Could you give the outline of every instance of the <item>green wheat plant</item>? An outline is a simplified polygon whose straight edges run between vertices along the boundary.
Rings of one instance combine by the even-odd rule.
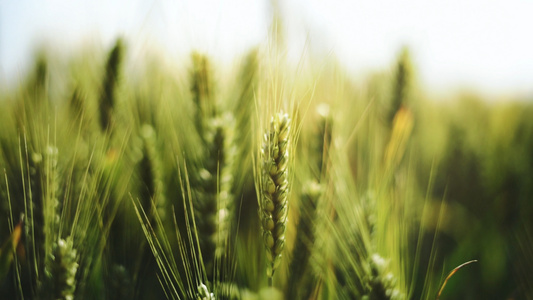
[[[437,102],[419,86],[409,52],[403,49],[391,70],[369,74],[365,82],[350,76],[335,59],[305,53],[296,65],[286,56],[281,42],[258,46],[238,58],[234,65],[225,65],[207,53],[193,52],[190,56],[170,62],[159,55],[129,53],[128,40],[120,38],[107,51],[84,49],[74,56],[61,59],[44,50],[37,55],[35,64],[17,87],[0,89],[0,299],[17,299],[384,299],[527,298],[532,288],[527,273],[532,260],[531,218],[533,126],[533,107],[528,103],[487,104],[470,93],[450,102]],[[473,260],[479,261],[455,273],[455,268]]]

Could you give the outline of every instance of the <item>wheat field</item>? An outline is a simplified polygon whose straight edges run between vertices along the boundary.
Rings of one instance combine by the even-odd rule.
[[[533,236],[531,232],[533,209],[533,106],[522,99],[491,103],[470,92],[444,102],[435,101],[419,82],[407,48],[402,50],[391,69],[369,74],[363,82],[353,79],[332,57],[302,57],[298,64],[286,61],[282,51],[259,45],[227,69],[205,54],[196,52],[179,62],[165,63],[159,56],[148,56],[133,65],[126,41],[119,38],[111,49],[77,54],[63,59],[46,52],[36,56],[34,67],[16,87],[0,90],[0,221],[0,299],[528,299],[533,297]],[[447,277],[454,267],[476,259]]]

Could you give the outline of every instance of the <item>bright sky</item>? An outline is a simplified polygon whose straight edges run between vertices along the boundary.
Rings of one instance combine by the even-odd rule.
[[[533,1],[527,0],[494,1],[490,0],[443,0],[439,1],[417,0],[395,0],[351,1],[337,0],[279,0],[288,31],[289,47],[298,48],[307,38],[320,53],[334,53],[351,72],[363,72],[389,67],[403,45],[409,46],[421,81],[427,88],[441,91],[466,87],[489,92],[533,95]],[[272,13],[269,1],[235,0],[218,1],[214,0],[155,0],[151,1],[131,0],[112,1],[98,0],[16,0],[0,2],[0,81],[10,81],[24,73],[36,46],[45,42],[57,49],[76,49],[89,41],[107,49],[118,35],[124,36],[133,49],[140,49],[157,45],[163,47],[167,53],[187,55],[192,48],[206,51],[220,60],[230,61],[254,45],[265,41]]]

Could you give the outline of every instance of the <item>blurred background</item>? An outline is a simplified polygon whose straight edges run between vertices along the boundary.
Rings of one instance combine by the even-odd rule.
[[[420,221],[427,243],[419,254],[422,266],[432,263],[439,267],[429,271],[437,278],[465,261],[476,259],[481,261],[460,272],[451,280],[443,298],[450,299],[520,299],[533,297],[533,232],[533,42],[530,37],[533,26],[533,2],[520,0],[500,1],[450,1],[431,3],[419,0],[401,1],[320,1],[316,0],[264,1],[229,0],[225,1],[113,1],[19,0],[0,3],[0,88],[6,90],[18,85],[35,67],[36,58],[44,48],[52,59],[94,49],[101,55],[121,37],[127,42],[128,65],[143,66],[146,55],[160,55],[171,61],[186,60],[193,49],[205,53],[216,61],[220,69],[233,65],[255,46],[268,43],[273,24],[277,24],[277,42],[282,45],[289,62],[296,64],[308,56],[318,62],[333,61],[348,79],[344,101],[354,99],[375,104],[379,122],[392,122],[392,116],[404,106],[414,113],[415,125],[409,147],[413,161],[410,165],[417,180],[418,195],[427,192],[427,212]],[[328,97],[328,86],[322,86],[319,98]],[[421,270],[418,281],[424,283],[424,274]]]
[[[400,1],[334,1],[304,0],[270,1],[225,0],[175,1],[160,0],[150,1],[110,1],[23,0],[19,1],[3,1],[0,5],[0,71],[2,82],[12,82],[28,69],[35,48],[45,45],[66,53],[90,43],[109,47],[118,35],[128,40],[134,53],[156,48],[172,55],[188,54],[191,49],[202,50],[219,59],[229,62],[266,38],[274,10],[283,18],[285,40],[293,58],[298,59],[304,50],[335,56],[351,72],[361,75],[371,70],[386,68],[394,61],[400,47],[407,46],[411,49],[421,82],[432,91],[446,94],[449,90],[473,89],[487,96],[520,96],[532,98],[533,92],[533,43],[529,37],[532,24],[533,2],[520,0],[502,1],[460,1],[456,0],[434,3],[418,0]]]

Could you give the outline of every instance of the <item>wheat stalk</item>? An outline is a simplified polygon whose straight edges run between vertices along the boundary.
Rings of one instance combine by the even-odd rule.
[[[206,136],[205,131],[206,131],[210,121],[216,116],[216,107],[213,98],[212,89],[213,81],[211,73],[211,68],[209,60],[207,57],[198,53],[193,53],[192,57],[193,61],[193,68],[191,74],[191,90],[193,101],[197,107],[197,111],[195,123],[198,133],[203,140]]]
[[[163,183],[164,179],[163,170],[156,143],[156,133],[154,129],[151,125],[145,124],[141,126],[140,135],[142,142],[142,156],[138,166],[141,178],[140,197],[144,205],[145,210],[149,211],[153,208],[151,202],[155,202],[155,207],[159,216],[164,220],[166,216],[166,200],[163,192],[164,188]]]
[[[369,277],[366,278],[366,287],[369,291],[361,298],[365,300],[401,300],[406,298],[397,287],[398,282],[396,277],[392,272],[388,271],[388,261],[375,252],[370,257],[368,264],[369,272]]]
[[[395,73],[391,107],[388,114],[388,121],[391,126],[396,114],[402,106],[406,106],[410,96],[411,83],[412,79],[412,68],[411,64],[409,51],[405,47],[402,51],[397,62]]]
[[[312,275],[308,272],[311,270],[310,265],[315,239],[315,223],[317,220],[317,214],[316,210],[319,199],[323,193],[323,187],[318,183],[314,181],[310,181],[304,187],[300,197],[301,201],[299,209],[300,211],[300,218],[297,227],[297,235],[293,251],[293,258],[289,267],[290,275],[287,294],[294,298],[308,298],[312,290],[307,284],[312,285]],[[301,297],[305,294],[305,297]]]
[[[232,193],[233,185],[233,163],[236,150],[231,146],[234,141],[232,124],[234,123],[232,114],[221,114],[213,97],[213,83],[210,64],[206,56],[194,52],[193,57],[193,68],[191,76],[192,83],[191,88],[192,96],[197,110],[195,124],[204,149],[194,182],[194,213],[203,261],[208,277],[210,281],[219,276],[216,272],[221,267],[222,259],[226,253],[226,248],[231,229],[229,223],[233,216],[235,207]]]
[[[124,49],[123,43],[121,39],[118,39],[109,54],[106,66],[106,71],[103,83],[101,96],[100,99],[100,123],[102,131],[107,131],[112,127],[114,120],[114,109],[116,105],[116,88],[119,77],[120,65],[122,60]]]
[[[299,210],[299,218],[297,226],[297,233],[293,250],[292,260],[289,269],[289,282],[287,285],[287,294],[292,298],[309,298],[314,289],[310,288],[317,286],[313,266],[317,264],[316,260],[312,260],[315,247],[316,229],[323,227],[323,213],[317,212],[317,208],[325,190],[324,184],[320,181],[326,177],[326,167],[328,160],[331,135],[331,117],[329,113],[329,105],[322,103],[316,107],[317,114],[316,127],[313,131],[310,143],[308,163],[309,167],[308,169],[300,173],[304,181],[300,197]]]
[[[200,180],[199,184],[196,188],[196,196],[194,204],[194,211],[202,255],[208,276],[210,279],[213,275],[215,260],[220,258],[225,252],[224,248],[229,236],[231,215],[234,210],[234,203],[231,191],[233,177],[230,171],[233,158],[233,150],[229,146],[229,131],[225,124],[220,120],[214,119],[206,132],[205,145],[207,151],[203,168],[200,169]]]
[[[28,220],[25,224],[25,241],[31,264],[29,271],[32,278],[32,285],[38,293],[43,285],[44,274],[47,258],[52,250],[53,243],[60,221],[60,216],[58,212],[59,203],[57,197],[59,186],[57,167],[58,151],[56,147],[51,146],[47,146],[44,152],[33,152],[30,158],[26,147],[26,155],[28,175],[28,180],[30,184],[28,191],[28,199],[26,199],[26,213]]]
[[[215,295],[209,291],[209,290],[206,285],[202,283],[202,284],[199,285],[198,288],[197,300],[215,300]]]
[[[76,276],[78,268],[78,255],[76,250],[73,246],[73,242],[71,238],[59,239],[54,245],[53,250],[47,262],[47,268],[46,272],[47,278],[47,282],[43,289],[47,290],[46,295],[50,300],[70,300],[74,299],[76,287]]]
[[[259,189],[260,196],[258,198],[260,210],[260,215],[263,232],[263,239],[266,250],[266,256],[268,261],[267,272],[269,279],[269,285],[272,285],[272,278],[281,261],[282,254],[285,244],[285,233],[287,224],[288,208],[289,176],[289,148],[291,140],[290,121],[288,114],[278,113],[271,119],[269,131],[265,132],[261,154],[261,161],[262,165]]]

